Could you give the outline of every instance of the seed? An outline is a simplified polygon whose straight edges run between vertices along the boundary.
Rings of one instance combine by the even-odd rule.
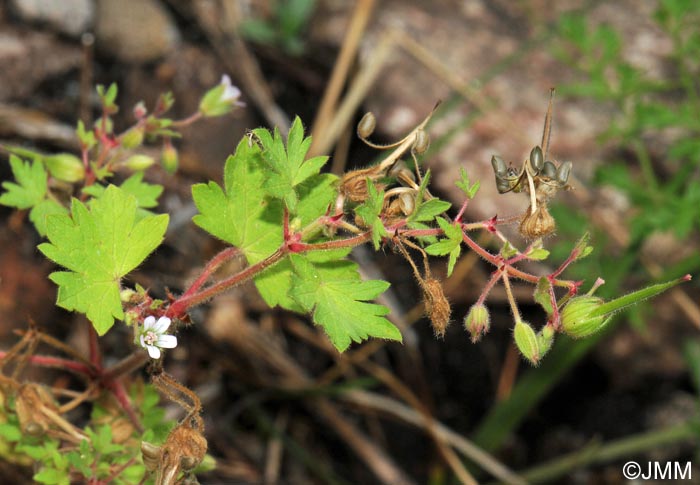
[[[370,136],[374,132],[376,125],[376,119],[372,112],[367,112],[360,121],[357,126],[357,133],[360,138],[364,139]]]

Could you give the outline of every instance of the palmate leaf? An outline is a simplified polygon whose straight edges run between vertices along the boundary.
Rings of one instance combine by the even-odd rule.
[[[377,297],[389,287],[389,283],[379,280],[361,281],[356,264],[346,260],[315,263],[305,256],[296,254],[290,256],[293,269],[291,295],[305,311],[311,312],[315,323],[322,326],[335,347],[341,352],[347,349],[352,342],[360,342],[370,337],[375,337],[401,341],[402,337],[398,329],[383,316],[390,312],[385,306],[366,302]]]
[[[193,218],[194,223],[211,234],[241,249],[249,264],[254,264],[266,258],[279,248],[283,241],[282,223],[283,215],[282,201],[269,197],[264,185],[270,172],[262,158],[261,149],[256,145],[249,145],[245,138],[238,146],[234,154],[227,160],[224,171],[224,188],[213,182],[193,186],[192,190],[194,202],[200,213]],[[298,202],[290,216],[297,219],[302,227],[324,214],[336,192],[334,185],[336,177],[329,174],[313,175],[297,186]],[[268,305],[273,306],[279,305],[285,308],[298,311],[303,310],[288,294],[290,287],[291,267],[287,258],[255,278],[255,284]],[[283,157],[283,146],[278,154]]]
[[[38,160],[34,160],[31,164],[23,161],[14,155],[10,155],[11,168],[16,182],[3,182],[2,186],[6,191],[0,197],[0,204],[21,209],[30,209],[29,218],[41,236],[46,236],[46,219],[48,215],[67,213],[67,209],[51,198],[47,198],[48,190],[47,184],[48,176],[43,164]]]
[[[271,171],[264,180],[264,188],[269,195],[283,200],[287,208],[291,211],[295,211],[299,197],[296,188],[305,181],[318,173],[327,160],[327,156],[317,156],[305,161],[306,155],[311,145],[311,137],[304,137],[304,130],[300,118],[296,117],[290,129],[287,139],[286,148],[279,130],[275,129],[273,133],[262,127],[252,131],[261,144],[263,162]]]
[[[50,279],[59,286],[57,305],[69,310],[85,313],[99,334],[104,334],[114,323],[114,319],[122,319],[124,315],[119,295],[120,279],[139,265],[162,241],[168,222],[168,215],[147,216],[136,222],[137,203],[135,198],[115,186],[109,186],[100,198],[92,202],[89,208],[77,199],[73,199],[70,215],[54,215],[47,218],[47,235],[49,242],[40,245],[38,249],[50,259],[69,270],[51,273]]]
[[[449,254],[448,267],[448,276],[451,276],[455,264],[461,252],[461,245],[463,236],[461,227],[457,224],[452,224],[443,218],[437,217],[436,219],[440,227],[444,232],[445,238],[426,247],[425,250],[428,254],[440,256]]]

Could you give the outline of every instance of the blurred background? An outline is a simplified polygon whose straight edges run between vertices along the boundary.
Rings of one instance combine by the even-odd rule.
[[[131,277],[158,296],[180,292],[221,245],[192,224],[191,184],[206,180],[221,180],[224,161],[249,128],[275,125],[283,129],[298,114],[315,138],[314,150],[333,156],[328,168],[336,172],[370,164],[380,155],[357,142],[353,127],[365,111],[373,111],[379,122],[373,140],[386,143],[400,138],[442,101],[428,129],[433,145],[423,161],[433,172],[432,192],[460,207],[462,194],[454,185],[461,166],[482,185],[467,214],[472,221],[519,214],[528,207],[526,194],[497,194],[489,159],[494,153],[519,166],[540,139],[551,88],[556,88],[550,154],[559,161],[573,161],[573,190],[560,194],[550,206],[559,230],[545,242],[552,253],[546,264],[527,268],[544,275],[563,261],[580,235],[590,230],[594,253],[565,272],[566,279],[584,279],[585,290],[600,276],[607,282],[598,293],[607,298],[691,272],[694,280],[618,316],[606,331],[580,342],[559,338],[538,369],[520,360],[511,338],[512,319],[502,286],[491,292],[492,330],[480,343],[472,345],[460,322],[487,280],[492,268],[467,252],[445,285],[455,318],[442,341],[435,338],[417,303],[421,298],[410,269],[397,254],[362,250],[353,253],[366,275],[393,283],[384,300],[404,335],[404,344],[370,341],[339,355],[306,317],[267,308],[250,284],[193,311],[194,325],[180,334],[181,345],[167,357],[166,368],[202,398],[209,446],[218,468],[200,477],[201,483],[415,483],[446,484],[467,482],[466,469],[480,482],[603,484],[627,483],[620,468],[627,460],[693,463],[693,475],[700,476],[697,451],[700,374],[700,250],[700,3],[692,0],[553,1],[285,0],[6,0],[0,3],[0,142],[47,151],[79,151],[74,129],[79,119],[89,124],[99,108],[93,85],[119,83],[117,131],[135,122],[131,109],[141,99],[150,107],[162,91],[173,91],[175,119],[196,111],[202,93],[228,73],[248,106],[233,115],[193,124],[177,142],[181,168],[174,177],[159,169],[149,172],[152,181],[166,185],[159,209],[172,215],[164,247]],[[84,348],[82,317],[55,308],[55,288],[46,277],[54,267],[35,250],[40,239],[23,214],[2,206],[0,229],[0,338],[5,348],[29,319],[76,348]],[[514,291],[527,321],[543,325],[545,316],[532,300],[532,286],[515,284]],[[118,357],[124,336],[112,331],[102,343]],[[12,175],[3,152],[0,175],[4,181]],[[435,258],[433,273],[445,275],[445,261]],[[485,235],[480,241],[495,251],[499,246]],[[513,230],[511,241],[526,244]]]

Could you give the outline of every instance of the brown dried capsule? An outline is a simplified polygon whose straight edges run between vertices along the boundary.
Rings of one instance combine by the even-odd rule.
[[[422,154],[426,152],[429,147],[430,143],[430,136],[422,129],[416,130],[415,140],[413,146],[413,151],[418,154]]]
[[[404,192],[399,195],[398,199],[399,203],[399,207],[402,213],[407,216],[413,213],[415,206],[415,192]]]
[[[431,277],[429,277],[421,282],[424,293],[424,303],[427,314],[431,321],[434,332],[437,337],[443,337],[447,327],[450,322],[451,308],[449,303],[445,295],[440,281]]]
[[[548,235],[554,231],[556,226],[554,218],[549,213],[546,204],[540,203],[533,214],[531,206],[528,209],[520,223],[519,232],[525,237],[529,239],[534,239]]]
[[[556,179],[557,169],[553,162],[549,161],[544,162],[543,168],[541,174],[543,176],[552,179]]]
[[[558,167],[556,177],[557,180],[562,186],[567,184],[569,178],[572,166],[572,161],[565,161]]]
[[[538,173],[542,170],[544,164],[544,160],[542,150],[538,145],[531,150],[530,155],[530,164],[535,171],[534,175]]]
[[[370,136],[374,132],[376,125],[376,119],[372,112],[367,112],[360,121],[357,126],[357,133],[360,138],[364,139]]]

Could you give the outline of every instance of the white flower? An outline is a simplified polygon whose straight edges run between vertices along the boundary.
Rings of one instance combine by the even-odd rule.
[[[161,317],[156,321],[155,316],[149,316],[144,319],[143,325],[139,337],[141,346],[147,349],[150,357],[154,359],[160,358],[161,354],[161,348],[173,348],[177,346],[177,337],[165,334],[171,323],[171,319],[166,317]]]
[[[224,86],[224,91],[219,100],[224,103],[228,103],[235,106],[245,106],[244,102],[238,101],[242,93],[238,87],[232,84],[230,77],[225,74],[222,77],[220,84]]]

